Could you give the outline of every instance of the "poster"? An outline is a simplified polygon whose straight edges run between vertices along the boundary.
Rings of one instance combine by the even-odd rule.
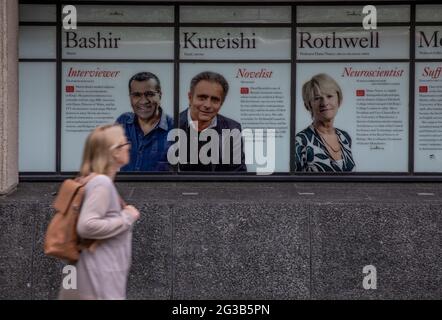
[[[350,137],[352,142],[351,149],[355,166],[353,171],[362,172],[406,172],[408,168],[408,88],[409,72],[407,63],[325,63],[321,64],[305,63],[297,63],[296,104],[296,134],[307,127],[313,122],[309,111],[305,110],[301,86],[315,75],[323,73],[327,74],[337,82],[342,91],[342,102],[334,121],[334,127],[345,131]]]
[[[63,76],[62,87],[62,116],[61,139],[61,171],[75,171],[79,169],[85,139],[89,132],[99,125],[114,123],[118,116],[125,112],[131,112],[128,84],[129,80],[135,73],[146,71],[154,73],[160,79],[162,91],[161,106],[166,113],[173,118],[173,63],[95,63],[91,62],[79,63],[72,63],[64,62],[62,69]]]
[[[390,27],[380,26],[375,30],[365,30],[361,27],[331,27],[325,28],[309,27],[297,28],[297,59],[302,60],[322,60],[327,59],[331,60],[352,59],[409,59],[409,27]]]
[[[229,59],[257,60],[260,59],[279,60],[283,59],[287,60],[291,60],[291,28],[247,28],[243,27],[231,28],[220,27],[216,28],[192,27],[182,27],[180,30],[180,58],[195,60],[220,59],[224,60]]]
[[[186,110],[189,104],[188,94],[190,81],[194,76],[203,71],[212,71],[221,74],[227,81],[230,88],[226,98],[219,112],[222,115],[240,123],[243,131],[249,128],[254,134],[254,139],[246,140],[246,144],[263,142],[263,150],[268,150],[266,135],[264,138],[257,135],[257,129],[274,129],[275,152],[274,163],[274,172],[289,172],[290,153],[290,64],[285,63],[183,63],[180,66],[180,112]],[[246,157],[251,160],[247,165],[247,172],[257,172],[257,167],[261,167],[255,153],[256,149],[245,149]]]
[[[420,62],[416,64],[415,74],[416,78],[415,89],[415,133],[414,144],[415,148],[414,153],[415,157],[414,168],[414,172],[442,172],[442,71],[442,62]]]
[[[424,26],[416,26],[415,49],[417,59],[442,59],[442,27],[440,26],[422,27]]]
[[[76,30],[63,30],[62,37],[62,59],[140,59],[144,60],[153,59],[174,59],[174,45],[173,41],[174,29],[169,27],[98,27],[78,26]]]

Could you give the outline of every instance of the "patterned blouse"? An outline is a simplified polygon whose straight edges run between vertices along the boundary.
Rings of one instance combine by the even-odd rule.
[[[340,160],[334,160],[324,144],[319,134],[314,127],[311,125],[296,135],[295,152],[295,171],[308,172],[336,172],[353,171],[355,167],[355,163],[352,156],[351,147],[351,139],[348,133],[342,130],[335,128],[341,148],[343,158]]]

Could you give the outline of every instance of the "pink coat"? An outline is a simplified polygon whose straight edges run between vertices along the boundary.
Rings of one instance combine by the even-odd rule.
[[[83,250],[79,260],[75,265],[77,273],[77,289],[65,289],[62,284],[58,299],[125,299],[127,279],[131,263],[132,239],[132,225],[134,220],[126,210],[121,210],[120,198],[112,180],[107,175],[97,175],[88,182],[85,191],[85,196],[77,227],[77,231],[80,237],[87,239],[101,239],[94,250]]]

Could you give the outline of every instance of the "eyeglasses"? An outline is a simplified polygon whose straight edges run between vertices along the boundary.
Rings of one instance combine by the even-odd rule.
[[[136,100],[140,100],[142,97],[143,95],[146,99],[153,98],[156,94],[160,93],[157,91],[147,91],[143,93],[139,92],[133,92],[129,94],[132,97]]]
[[[124,147],[125,146],[129,146],[129,147],[131,146],[131,142],[125,142],[127,143],[115,145],[110,148],[113,149],[119,149]]]

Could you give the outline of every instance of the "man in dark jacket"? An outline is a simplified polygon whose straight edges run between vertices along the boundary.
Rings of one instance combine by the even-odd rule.
[[[179,166],[180,171],[209,171],[213,172],[234,171],[247,171],[244,152],[243,143],[241,136],[241,125],[236,121],[218,114],[228,92],[229,87],[227,82],[223,76],[214,72],[206,71],[198,74],[191,80],[188,96],[189,100],[189,108],[180,113],[179,122],[179,127],[187,133],[187,156],[186,163],[180,163]],[[218,141],[219,150],[212,150],[205,145],[211,141],[207,134],[209,129],[212,132],[216,132]],[[206,155],[214,161],[207,162],[207,160],[201,159],[201,155]],[[204,139],[199,139],[202,134]],[[197,146],[197,149],[190,146]],[[231,135],[227,135],[230,131]]]

